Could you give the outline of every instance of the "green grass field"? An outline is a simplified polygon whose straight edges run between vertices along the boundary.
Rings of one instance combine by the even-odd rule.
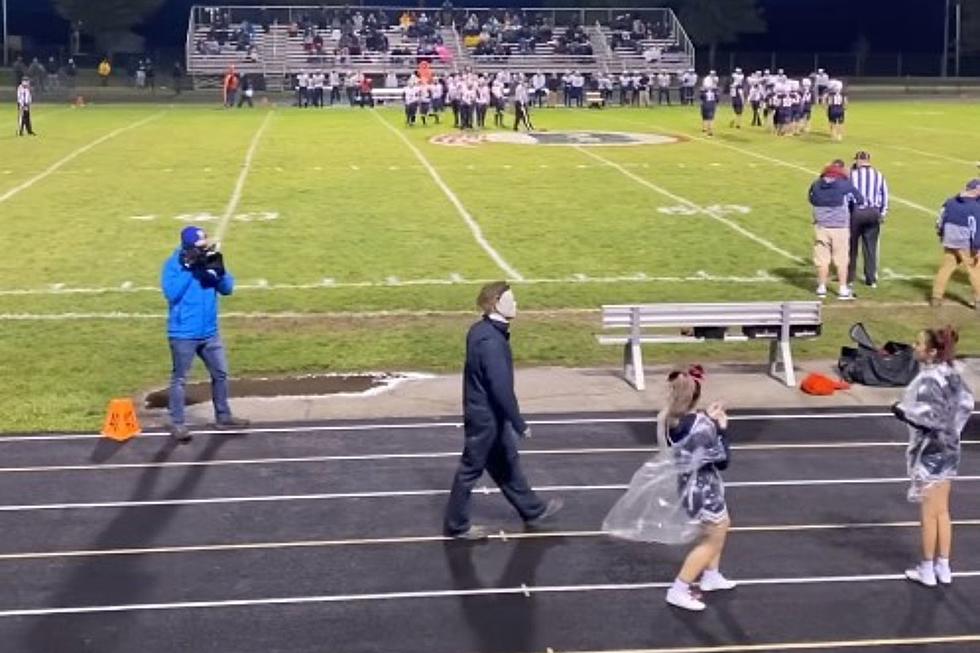
[[[240,290],[224,303],[223,329],[236,375],[302,371],[456,369],[479,282],[516,272],[523,317],[514,343],[519,364],[611,365],[620,352],[594,344],[598,314],[564,309],[596,309],[602,302],[809,298],[813,290],[807,186],[823,163],[867,148],[888,178],[894,200],[883,238],[883,283],[851,305],[828,304],[825,337],[799,347],[802,355],[834,358],[851,322],[863,320],[880,336],[909,339],[917,326],[948,320],[961,326],[966,353],[980,347],[975,314],[955,304],[937,313],[922,306],[940,254],[933,227],[938,206],[978,172],[977,106],[965,103],[862,103],[851,107],[844,144],[831,142],[819,114],[810,135],[780,139],[756,129],[729,130],[723,108],[715,139],[702,139],[696,109],[536,111],[536,126],[550,131],[579,130],[674,134],[685,138],[677,144],[624,147],[551,147],[490,143],[456,148],[429,142],[452,127],[404,128],[400,110],[221,110],[216,108],[95,106],[80,109],[44,106],[36,110],[37,140],[0,136],[0,217],[6,250],[0,260],[0,365],[0,427],[5,431],[96,428],[108,399],[164,385],[170,368],[157,275],[163,260],[175,248],[179,229],[192,221],[214,232],[228,216],[223,248]],[[759,345],[649,351],[653,359],[763,358]],[[959,275],[950,289],[965,301],[971,293]],[[435,181],[412,147],[442,179],[458,208]],[[486,247],[478,242],[459,209],[481,228]]]

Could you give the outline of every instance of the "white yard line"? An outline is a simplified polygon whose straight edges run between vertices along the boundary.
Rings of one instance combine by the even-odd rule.
[[[522,585],[518,586],[456,590],[430,590],[361,594],[278,597],[159,603],[145,603],[0,610],[0,618],[82,614],[97,614],[126,612],[269,606],[276,605],[305,605],[316,604],[370,602],[393,600],[414,601],[422,599],[437,599],[488,596],[524,596],[575,593],[638,591],[669,588],[671,581],[636,583],[613,583],[553,586]],[[875,574],[871,575],[750,578],[735,578],[741,586],[784,586],[894,582],[909,583],[904,574]],[[971,570],[952,573],[954,578],[963,579],[980,577],[980,571]],[[970,635],[974,642],[980,638]]]
[[[240,173],[219,224],[214,235],[215,240],[220,241],[224,238],[229,223],[239,206],[244,189],[245,183],[250,172],[255,154],[262,136],[266,130],[273,116],[273,112],[269,111],[254,135],[246,154]]]
[[[205,498],[46,503],[0,505],[0,513],[145,507],[220,505],[264,503],[279,503],[301,501],[329,501],[359,499],[398,499],[402,498],[444,496],[449,495],[449,489],[432,489],[383,491],[362,491],[281,495],[258,495],[211,497]],[[906,484],[910,481],[907,476],[833,479],[801,479],[766,481],[734,481],[725,483],[726,488],[823,487]],[[597,485],[560,485],[535,487],[536,491],[543,493],[598,492],[625,491],[629,486],[625,484],[601,484]],[[475,493],[487,495],[501,493],[497,487],[481,486],[473,489]],[[980,481],[980,476],[959,476],[955,479],[958,484]]]
[[[414,536],[249,542],[127,548],[35,551],[0,554],[0,561],[152,555],[206,553],[263,550],[278,550],[366,546],[407,545],[449,542],[454,538],[442,535],[418,535]],[[798,533],[856,531],[879,529],[893,529],[916,528],[920,525],[917,521],[875,522],[808,524],[789,524],[731,527],[731,532],[754,533]],[[563,531],[500,531],[488,536],[491,541],[533,540],[577,538],[581,539],[609,537],[608,533],[599,530]],[[953,526],[968,527],[980,525],[980,519],[953,520]]]
[[[449,200],[468,227],[476,241],[509,280],[518,281],[523,281],[524,277],[502,257],[484,236],[481,228],[477,222],[423,154],[404,134],[383,118],[377,110],[371,110],[373,114],[379,122],[400,139],[403,143],[415,156]]]
[[[818,172],[817,168],[808,168],[801,165],[759,153],[752,150],[728,144],[718,140],[703,138],[691,133],[679,132],[656,125],[631,121],[635,124],[642,124],[648,127],[701,142],[732,150],[781,166],[797,170],[815,178]],[[932,209],[890,193],[890,200],[925,213],[931,216],[937,216],[938,208]]]
[[[697,211],[721,223],[745,237],[782,256],[801,265],[805,260],[787,251],[746,229],[737,223],[724,217],[720,212],[700,206],[689,200],[673,193],[635,174],[624,167],[581,146],[575,146],[578,151],[599,161],[615,169],[638,183]]]
[[[53,164],[40,173],[0,195],[0,203],[4,202],[49,176],[68,163],[85,153],[101,144],[126,132],[140,127],[163,116],[167,111],[162,111],[124,127],[118,128],[75,150]]]
[[[927,157],[951,162],[971,166],[975,168],[980,165],[980,161],[974,160],[972,161],[950,156],[907,147],[903,146],[887,144],[882,144],[887,148],[911,153]]]

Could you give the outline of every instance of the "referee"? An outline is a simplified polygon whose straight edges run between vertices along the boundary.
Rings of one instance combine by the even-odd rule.
[[[888,210],[888,187],[884,176],[871,165],[871,155],[865,151],[858,151],[850,175],[852,184],[860,191],[864,198],[864,202],[852,205],[851,218],[850,251],[848,273],[848,283],[852,288],[856,277],[857,257],[859,245],[863,251],[864,263],[864,283],[871,288],[877,288],[880,246],[880,231]]]
[[[33,103],[33,97],[29,80],[25,77],[17,89],[18,121],[18,136],[23,136],[25,131],[32,136],[37,136],[33,130],[31,119],[31,107]]]

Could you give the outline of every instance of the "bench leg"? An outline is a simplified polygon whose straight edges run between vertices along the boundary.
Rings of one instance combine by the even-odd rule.
[[[794,365],[789,341],[772,340],[770,343],[770,353],[769,358],[770,370],[770,375],[776,378],[782,376],[787,386],[796,387],[796,381]]]
[[[623,358],[624,356],[624,376],[627,381],[633,385],[636,390],[645,390],[645,383],[641,344],[626,343],[624,346]]]

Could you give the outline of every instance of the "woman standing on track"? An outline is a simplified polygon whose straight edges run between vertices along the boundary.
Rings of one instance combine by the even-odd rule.
[[[701,592],[733,589],[737,585],[719,572],[720,561],[730,524],[720,471],[726,468],[729,460],[729,446],[726,438],[727,416],[721,404],[713,404],[705,411],[697,410],[704,373],[699,365],[685,372],[675,371],[668,376],[667,405],[657,417],[658,454],[636,472],[626,493],[611,510],[603,524],[603,530],[617,537],[637,541],[670,544],[687,543],[701,536],[701,541],[690,551],[677,577],[668,590],[666,599],[669,604],[692,611],[703,611],[706,606],[691,586],[700,579],[699,587]]]
[[[908,387],[901,401],[893,406],[893,413],[909,426],[910,441],[907,451],[907,463],[911,484],[908,494],[909,501],[921,504],[922,558],[917,566],[906,570],[906,577],[929,587],[935,587],[938,582],[948,586],[952,581],[950,562],[952,526],[949,510],[951,479],[956,476],[960,458],[960,435],[974,409],[974,396],[955,362],[955,349],[958,337],[952,326],[941,329],[927,329],[917,336],[914,354],[921,365],[921,371]]]

